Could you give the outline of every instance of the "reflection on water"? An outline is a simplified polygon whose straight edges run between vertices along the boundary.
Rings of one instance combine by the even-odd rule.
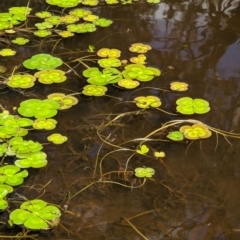
[[[137,155],[132,158],[129,164],[131,170],[138,166],[150,166],[156,170],[153,181],[149,180],[143,188],[130,190],[116,185],[104,184],[94,185],[68,202],[69,194],[73,194],[91,183],[95,161],[98,156],[98,150],[101,146],[100,158],[114,149],[101,143],[96,130],[104,123],[109,122],[109,114],[136,110],[135,106],[127,101],[131,101],[135,96],[153,94],[161,96],[165,110],[174,111],[173,102],[183,94],[161,92],[155,89],[141,89],[135,92],[130,92],[111,87],[108,94],[125,100],[121,102],[112,98],[83,99],[79,105],[58,115],[59,129],[71,140],[63,147],[46,146],[50,162],[47,168],[36,172],[28,179],[27,186],[44,185],[51,179],[51,183],[46,189],[43,196],[47,201],[63,205],[67,203],[69,212],[62,213],[61,225],[53,236],[41,235],[39,239],[65,239],[134,240],[143,239],[127,222],[124,218],[128,219],[148,240],[214,240],[240,240],[240,170],[239,157],[240,145],[238,141],[230,139],[231,145],[225,139],[214,136],[209,140],[183,143],[156,142],[152,145],[155,150],[165,150],[166,156],[162,161]],[[98,47],[121,48],[124,59],[129,57],[128,47],[134,42],[143,42],[151,44],[154,49],[147,56],[148,63],[161,69],[166,74],[143,86],[159,88],[168,88],[170,82],[176,80],[187,82],[191,87],[185,95],[207,99],[211,105],[211,112],[205,115],[193,117],[214,127],[226,130],[240,131],[240,107],[239,88],[240,72],[239,23],[240,13],[239,0],[216,0],[166,1],[156,5],[149,5],[142,3],[126,6],[103,6],[92,9],[99,15],[114,20],[114,24],[108,28],[62,41],[55,50],[55,56],[62,56],[66,62],[73,56],[60,55],[66,50],[73,51],[87,49],[90,43]],[[145,136],[165,122],[176,118],[153,110],[143,114],[127,116],[101,133],[108,140],[114,144],[120,144],[129,140]],[[71,73],[71,80],[62,85],[46,87],[38,86],[36,90],[27,92],[42,98],[52,92],[72,92],[82,88],[84,81]],[[45,43],[35,48],[19,47],[18,57],[12,61],[1,59],[1,65],[6,64],[10,70],[12,65],[18,65],[24,60],[37,52],[51,52],[53,45]],[[122,170],[129,155],[122,151],[113,154],[104,160],[104,172]],[[3,88],[3,105],[13,107],[27,97],[18,93],[8,91],[7,99]],[[39,196],[40,192],[33,188],[29,197],[29,188],[22,187],[16,191],[31,198]],[[111,179],[135,186],[139,183],[112,174]],[[3,7],[21,5],[27,2],[4,1]],[[43,143],[47,133],[42,133],[37,135],[33,133],[36,139]],[[80,66],[75,69],[80,73],[84,68]],[[38,7],[44,10],[46,6],[42,4]],[[78,54],[83,56],[87,52]]]

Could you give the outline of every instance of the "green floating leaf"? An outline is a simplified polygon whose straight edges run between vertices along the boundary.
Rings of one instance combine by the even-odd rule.
[[[167,135],[167,139],[168,138],[174,141],[182,141],[184,138],[184,134],[183,136],[182,132],[178,131],[175,131],[171,132]]]
[[[30,168],[28,167],[37,168],[41,168],[47,165],[47,155],[43,152],[40,151],[38,152],[23,154],[17,154],[16,157],[21,159],[17,159],[14,164],[19,167],[22,168]]]
[[[149,148],[145,145],[141,145],[139,150],[138,148],[136,151],[136,152],[143,155],[149,152]]]
[[[139,167],[135,169],[135,176],[141,178],[151,178],[154,174],[155,172],[153,168],[148,168],[150,167],[144,168]]]

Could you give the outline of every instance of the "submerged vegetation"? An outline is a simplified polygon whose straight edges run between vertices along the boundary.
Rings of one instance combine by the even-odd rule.
[[[75,215],[74,210],[68,210],[69,204],[84,192],[94,187],[117,186],[129,189],[147,188],[160,178],[158,168],[162,167],[169,178],[174,179],[163,158],[168,156],[164,151],[164,146],[180,145],[185,147],[186,152],[193,142],[198,142],[202,152],[202,141],[215,141],[217,147],[220,135],[229,143],[228,138],[239,139],[240,134],[216,129],[198,118],[205,114],[211,114],[212,105],[211,98],[204,99],[188,94],[189,84],[181,80],[171,81],[168,87],[161,78],[175,68],[171,66],[153,66],[149,63],[154,49],[150,44],[134,42],[129,46],[114,46],[114,43],[100,47],[96,46],[105,39],[98,40],[95,46],[89,45],[88,49],[68,49],[66,39],[81,34],[89,34],[114,25],[114,21],[97,15],[93,7],[101,3],[96,0],[46,0],[47,7],[44,11],[36,12],[30,0],[26,6],[8,8],[8,12],[0,13],[0,30],[6,41],[0,42],[0,58],[13,60],[12,69],[7,66],[0,66],[2,71],[1,82],[2,89],[24,97],[16,106],[4,104],[0,105],[0,154],[1,158],[0,175],[0,210],[6,213],[7,219],[3,226],[22,228],[22,237],[7,235],[7,238],[19,238],[29,237],[36,240],[30,234],[44,230],[51,230],[59,226],[70,235],[69,231],[62,225],[60,217],[66,214]],[[38,169],[50,166],[55,167],[51,159],[56,158],[59,146],[53,146],[63,144],[62,149],[69,148],[63,155],[65,159],[69,154],[71,159],[78,155],[71,145],[71,135],[61,127],[61,123],[68,114],[68,110],[75,112],[67,124],[77,136],[78,131],[87,132],[86,137],[76,141],[86,143],[81,151],[81,161],[86,159],[90,164],[81,163],[75,167],[82,173],[86,171],[86,176],[80,176],[69,185],[66,180],[63,172],[64,166],[59,168],[68,196],[61,202],[49,203],[43,200],[46,187],[51,183],[52,177],[47,184],[39,188],[43,193],[29,201],[28,196],[19,197],[17,187],[25,187],[29,190],[38,188],[39,183],[34,183],[32,187],[25,186],[23,182],[32,180],[27,176],[34,176],[35,172],[30,168]],[[102,102],[95,107],[97,114],[87,117],[90,107],[84,110],[82,119],[78,119],[77,108],[82,102]],[[33,48],[37,51],[29,51],[30,56],[26,56],[19,65],[13,61],[18,58],[22,48],[27,49]],[[183,198],[179,191],[175,191],[163,181],[161,185],[167,191],[166,195]],[[130,1],[107,1],[103,4],[137,4]],[[146,239],[130,221],[124,218],[127,223],[141,236]],[[112,105],[111,114],[104,111],[106,105]],[[137,137],[132,136],[126,129],[133,128]],[[75,160],[66,161],[66,169],[73,164]],[[74,88],[69,90],[76,77],[78,82]],[[71,123],[77,120],[82,121],[77,126]],[[158,4],[159,0],[152,0],[146,2]],[[153,87],[154,82],[161,87]],[[15,200],[17,194],[21,201]],[[123,97],[118,96],[119,91]],[[85,8],[79,8],[82,4]],[[101,123],[95,123],[100,119]]]

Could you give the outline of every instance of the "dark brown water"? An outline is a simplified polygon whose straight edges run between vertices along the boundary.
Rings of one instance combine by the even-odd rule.
[[[7,74],[11,73],[14,66],[19,65],[26,59],[37,53],[50,53],[61,58],[74,68],[73,59],[93,54],[86,51],[89,45],[93,45],[98,49],[104,47],[121,49],[123,59],[135,55],[129,53],[128,48],[132,43],[141,42],[150,44],[154,48],[147,55],[147,63],[160,69],[164,74],[152,81],[144,84],[136,91],[126,91],[110,85],[108,93],[111,97],[90,98],[78,96],[80,103],[69,110],[61,111],[56,118],[59,124],[57,130],[69,138],[68,142],[61,146],[46,145],[44,149],[48,155],[49,165],[41,170],[33,170],[23,186],[17,188],[16,192],[30,199],[39,197],[51,203],[57,204],[66,209],[62,214],[60,225],[52,234],[40,233],[37,239],[130,240],[144,239],[128,222],[129,220],[148,240],[240,240],[240,165],[239,161],[240,151],[240,141],[236,139],[229,139],[230,144],[222,137],[213,136],[203,141],[177,143],[158,141],[149,143],[152,150],[165,151],[166,157],[162,160],[135,154],[129,161],[128,170],[132,171],[137,167],[147,166],[155,169],[155,176],[140,188],[126,188],[116,184],[104,183],[96,183],[75,196],[76,193],[90,184],[99,180],[112,181],[134,187],[138,187],[141,183],[132,176],[123,175],[124,165],[133,152],[125,151],[117,151],[113,145],[120,145],[129,149],[135,149],[140,141],[132,141],[137,138],[143,138],[166,122],[175,119],[188,119],[188,117],[170,116],[154,109],[140,113],[131,101],[138,95],[157,95],[163,100],[163,110],[174,112],[176,99],[182,96],[189,96],[195,98],[203,98],[210,102],[211,111],[204,115],[190,117],[222,130],[240,132],[240,8],[239,0],[166,1],[156,5],[140,2],[124,6],[108,6],[102,5],[91,9],[97,14],[115,21],[110,27],[98,29],[95,33],[82,34],[70,39],[63,39],[55,46],[58,37],[48,38],[41,42],[30,33],[23,32],[35,41],[31,46],[16,47],[18,54],[10,60],[2,57],[0,63],[8,68]],[[13,91],[6,88],[1,90],[1,105],[8,109],[18,105],[21,101],[34,96],[43,99],[50,93],[57,92],[70,93],[80,91],[86,83],[85,79],[77,76],[71,71],[68,75],[69,81],[59,85],[44,86],[39,84],[32,90],[21,92]],[[163,92],[155,88],[169,89],[170,82],[177,80],[186,82],[191,86],[186,93]],[[5,10],[10,6],[26,6],[27,1],[0,1],[1,11]],[[34,11],[45,10],[48,6],[42,1],[33,0],[30,4]],[[43,143],[50,132],[32,132],[31,137]],[[0,235],[13,235],[19,231],[6,229],[2,223]],[[136,112],[111,122],[115,115],[132,111]],[[6,47],[11,36],[1,37],[1,45]],[[96,174],[94,172],[96,162],[102,161],[102,180],[98,163]],[[73,69],[81,76],[84,67],[80,65]],[[162,139],[163,136],[155,134],[154,139]],[[36,20],[30,18],[29,26]],[[60,10],[51,6],[50,10]],[[3,214],[1,222],[7,217]],[[20,66],[19,71],[26,70]],[[63,70],[69,70],[64,65]],[[96,66],[90,62],[89,66]]]

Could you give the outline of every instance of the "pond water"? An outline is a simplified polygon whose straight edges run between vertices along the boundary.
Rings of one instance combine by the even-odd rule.
[[[240,239],[240,162],[240,142],[238,138],[228,138],[220,134],[217,129],[229,132],[240,132],[240,0],[194,0],[188,1],[166,0],[156,4],[150,4],[142,1],[124,5],[107,5],[101,2],[95,7],[77,5],[91,10],[96,15],[112,20],[113,24],[105,28],[97,28],[96,32],[77,34],[73,37],[64,39],[55,34],[46,38],[40,38],[33,35],[34,24],[40,21],[34,16],[34,12],[47,10],[57,15],[66,13],[70,10],[48,5],[44,0],[31,0],[28,6],[33,9],[26,25],[16,27],[15,35],[1,33],[0,49],[10,47],[18,52],[14,57],[0,57],[0,64],[8,69],[2,76],[5,80],[12,74],[14,67],[18,66],[15,72],[35,74],[36,70],[29,70],[23,67],[22,62],[39,53],[47,53],[60,58],[66,63],[58,68],[67,72],[67,81],[59,84],[45,85],[38,83],[31,89],[17,89],[9,88],[2,84],[0,105],[11,112],[23,101],[30,98],[46,99],[47,95],[54,92],[74,95],[79,100],[78,104],[67,110],[60,111],[54,118],[58,121],[57,128],[50,131],[31,131],[25,139],[33,139],[44,144],[44,151],[48,157],[48,165],[40,169],[30,169],[24,184],[15,188],[14,192],[9,195],[9,209],[0,214],[1,239],[15,239],[21,228],[9,228],[6,224],[9,212],[18,207],[22,200],[40,198],[49,203],[59,206],[62,214],[58,226],[51,231],[29,232],[29,239],[63,239],[136,240],[140,239],[157,240],[233,240]],[[116,48],[121,50],[121,61],[138,55],[128,49],[134,43],[150,44],[152,48],[147,54],[147,66],[155,67],[161,70],[161,75],[148,82],[142,82],[138,88],[130,90],[123,89],[116,84],[107,85],[108,89],[106,96],[90,97],[79,94],[87,83],[82,73],[87,67],[97,67],[97,51],[102,48]],[[186,139],[179,142],[171,141],[165,137],[169,132],[177,130],[182,123],[190,125],[194,122],[188,119],[194,119],[210,126],[215,130],[210,138],[194,141]],[[205,114],[182,115],[176,112],[176,99],[186,97],[206,99],[210,104],[211,110]],[[134,97],[150,95],[158,96],[162,102],[161,108],[164,112],[154,108],[144,109],[136,108]],[[48,144],[47,135],[58,132],[68,137],[68,141],[62,145]],[[155,174],[150,178],[137,178],[134,174],[134,169],[145,166],[155,169]],[[3,0],[0,4],[2,13],[14,6],[27,6],[28,1],[17,1]],[[189,86],[186,92],[170,91],[170,83],[175,81],[186,82]],[[15,36],[28,37],[31,42],[23,46],[13,45],[10,41]],[[150,150],[146,155],[136,153],[141,143],[147,145]],[[182,121],[163,130],[159,129],[168,121]],[[153,157],[154,151],[162,151],[167,155],[163,158]],[[13,164],[13,159],[8,157],[5,162]],[[94,52],[89,51],[89,45],[96,47]]]

